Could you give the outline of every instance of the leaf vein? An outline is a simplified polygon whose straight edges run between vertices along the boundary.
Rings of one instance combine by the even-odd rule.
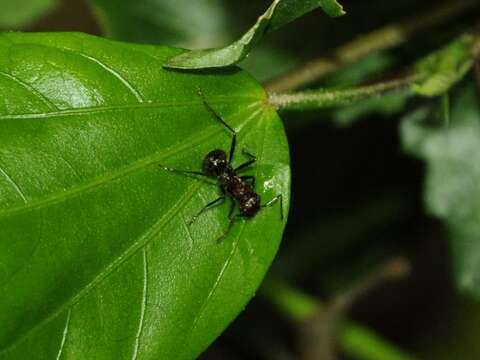
[[[61,357],[62,356],[66,341],[67,335],[68,335],[70,319],[71,317],[71,309],[70,309],[67,314],[67,315],[63,332],[62,337],[60,344],[59,349],[57,353],[56,360],[59,360]]]
[[[67,308],[71,307],[77,304],[82,298],[88,294],[97,286],[129,259],[138,251],[146,246],[153,238],[159,234],[163,227],[167,225],[170,220],[178,213],[184,204],[190,200],[198,191],[201,182],[197,182],[188,187],[183,196],[181,196],[171,209],[161,216],[157,222],[142,235],[128,248],[101,271],[91,282],[87,284],[75,295],[63,305],[32,327],[13,343],[4,349],[0,349],[0,355],[13,351],[20,344],[37,330],[41,328]]]
[[[139,103],[143,103],[144,99],[142,95],[138,89],[137,89],[126,79],[117,71],[96,58],[81,52],[74,52],[70,50],[64,48],[61,50],[67,51],[73,54],[77,54],[77,55],[87,59],[95,63],[119,80],[138,101]]]
[[[144,246],[142,250],[143,266],[143,279],[142,297],[140,317],[139,323],[135,339],[134,347],[132,356],[132,360],[136,360],[138,356],[138,352],[140,345],[140,338],[141,338],[144,326],[147,299],[148,285],[148,271],[147,254],[146,249]]]
[[[87,115],[129,110],[159,109],[173,107],[196,106],[201,106],[202,104],[200,100],[191,100],[193,101],[175,102],[162,102],[137,104],[115,105],[109,106],[87,107],[39,113],[30,113],[6,115],[0,115],[0,120],[27,120],[44,119],[48,120],[50,118],[72,116],[87,116]],[[259,101],[258,97],[244,96],[233,97],[229,96],[218,96],[209,98],[209,103],[214,105],[217,104],[237,104],[241,101],[252,103],[252,101]],[[216,101],[213,99],[221,99]]]
[[[155,238],[169,222],[194,195],[198,193],[198,187],[203,184],[199,181],[187,187],[185,192],[170,209],[159,218],[157,222],[150,227],[145,233],[133,241],[132,245],[126,249],[108,264],[105,267],[102,271],[87,284],[61,306],[52,312],[27,331],[14,342],[4,349],[0,350],[0,355],[13,351],[16,348],[33,334],[35,330],[40,329],[66,309],[73,306],[79,302],[97,286],[122,265],[126,261]],[[0,217],[40,206],[45,206],[59,202],[68,197],[76,196],[80,193],[102,185],[104,183],[119,177],[124,176],[147,166],[157,163],[162,159],[191,147],[218,132],[223,130],[217,126],[213,125],[204,129],[203,134],[197,134],[190,139],[183,139],[181,145],[176,144],[170,149],[133,163],[128,168],[123,168],[116,172],[100,178],[69,191],[67,195],[64,193],[58,193],[47,199],[43,199],[37,203],[31,202],[26,206],[19,208],[15,208],[0,212]],[[244,120],[244,126],[254,119],[259,111],[254,111],[248,118]],[[210,292],[213,296],[214,290]],[[243,224],[241,232],[243,231]]]
[[[24,193],[21,189],[20,187],[13,179],[4,169],[1,165],[0,167],[0,172],[4,177],[9,184],[11,185],[15,192],[21,198],[26,205],[28,201]]]
[[[55,111],[55,110],[59,110],[58,108],[53,102],[40,92],[31,85],[27,83],[15,76],[2,71],[0,71],[0,75],[9,80],[17,84],[32,94],[43,103],[48,107],[48,109]]]
[[[13,207],[0,211],[0,219],[15,214],[52,205],[70,198],[73,198],[85,192],[91,191],[109,182],[143,169],[149,166],[157,164],[169,157],[189,149],[210,138],[223,130],[215,124],[210,125],[212,126],[207,127],[202,131],[182,140],[181,143],[175,144],[169,148],[160,150],[147,157],[137,160],[126,166],[98,177],[89,182],[75,186],[65,191],[53,193],[45,197],[35,201],[31,201],[21,206]],[[245,125],[258,113],[254,112],[249,118],[245,120]]]

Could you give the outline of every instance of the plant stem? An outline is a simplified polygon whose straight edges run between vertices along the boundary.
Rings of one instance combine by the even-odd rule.
[[[356,300],[367,293],[372,289],[382,284],[393,280],[400,279],[410,274],[411,268],[409,261],[403,257],[394,257],[376,269],[371,273],[365,276],[352,287],[341,293],[336,295],[330,305],[330,310],[339,313],[346,313]]]
[[[366,327],[346,320],[343,324],[342,322],[338,330],[339,334],[338,339],[340,348],[342,349],[343,353],[355,359],[362,360],[414,360],[415,358],[411,355],[404,352]]]
[[[419,75],[413,75],[402,78],[364,86],[337,90],[327,89],[309,90],[292,93],[269,93],[269,103],[278,110],[305,110],[325,108],[330,107],[347,105],[353,102],[374,97],[380,96],[388,92],[392,92],[409,91],[409,86],[419,79]]]
[[[338,345],[343,352],[356,359],[363,360],[415,360],[415,358],[399,349],[394,345],[374,332],[363,326],[351,321],[345,320],[341,320],[338,328],[337,337]],[[262,294],[266,296],[284,315],[292,321],[298,323],[304,323],[326,308],[317,299],[294,288],[284,283],[276,281],[267,283],[262,289]]]
[[[412,35],[425,29],[425,28],[437,25],[447,21],[463,13],[478,4],[478,0],[461,0],[447,1],[436,9],[431,10],[427,13],[402,21],[396,24],[392,24],[361,37],[336,49],[331,57],[322,57],[311,61],[275,79],[268,81],[265,85],[267,92],[277,92],[297,89],[308,85],[316,81],[323,76],[361,59],[371,54],[398,46],[406,42]]]

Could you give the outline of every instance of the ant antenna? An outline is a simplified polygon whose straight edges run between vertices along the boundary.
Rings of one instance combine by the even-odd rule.
[[[197,86],[197,91],[204,105],[207,109],[214,117],[214,118],[222,124],[232,135],[232,139],[230,147],[229,156],[229,163],[231,163],[233,159],[234,154],[236,145],[236,141],[237,133],[231,126],[226,123],[223,119],[207,102],[202,90],[198,87]]]

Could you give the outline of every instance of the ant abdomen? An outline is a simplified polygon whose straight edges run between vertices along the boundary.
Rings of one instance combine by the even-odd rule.
[[[244,201],[240,202],[239,207],[242,214],[247,217],[253,217],[260,210],[261,206],[261,200],[260,195],[256,194],[257,193],[252,193],[249,197],[244,199]]]

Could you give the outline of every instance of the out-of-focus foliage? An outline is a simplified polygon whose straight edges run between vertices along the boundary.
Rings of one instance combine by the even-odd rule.
[[[137,0],[133,1],[129,0],[88,0],[107,36],[124,41],[147,43],[162,43],[191,49],[218,46],[228,40],[230,31],[226,16],[224,3],[219,0]]]
[[[52,11],[58,3],[58,0],[21,0],[17,1],[7,0],[0,0],[0,29],[10,30],[22,28],[32,23],[38,19]]]
[[[355,121],[375,114],[389,117],[399,112],[403,109],[409,97],[408,92],[400,92],[361,101],[357,103],[336,109],[332,113],[334,121],[341,126],[350,126]],[[359,61],[336,72],[322,81],[322,85],[329,86],[351,86],[365,82],[383,72],[385,72],[392,68],[396,63],[395,58],[387,53],[375,53]]]
[[[402,121],[402,137],[406,151],[425,160],[427,165],[427,170],[425,186],[425,201],[429,212],[445,221],[448,226],[455,276],[458,286],[463,290],[480,298],[480,172],[480,109],[478,95],[474,87],[470,86],[462,91],[453,101],[450,124],[446,124],[438,115],[429,108],[424,108],[416,111]]]
[[[471,35],[464,35],[433,54],[418,62],[416,69],[421,78],[413,87],[414,91],[425,96],[437,96],[443,94],[452,86],[463,78],[467,72],[472,66],[474,61],[473,58],[474,45],[479,42],[478,37]]]

